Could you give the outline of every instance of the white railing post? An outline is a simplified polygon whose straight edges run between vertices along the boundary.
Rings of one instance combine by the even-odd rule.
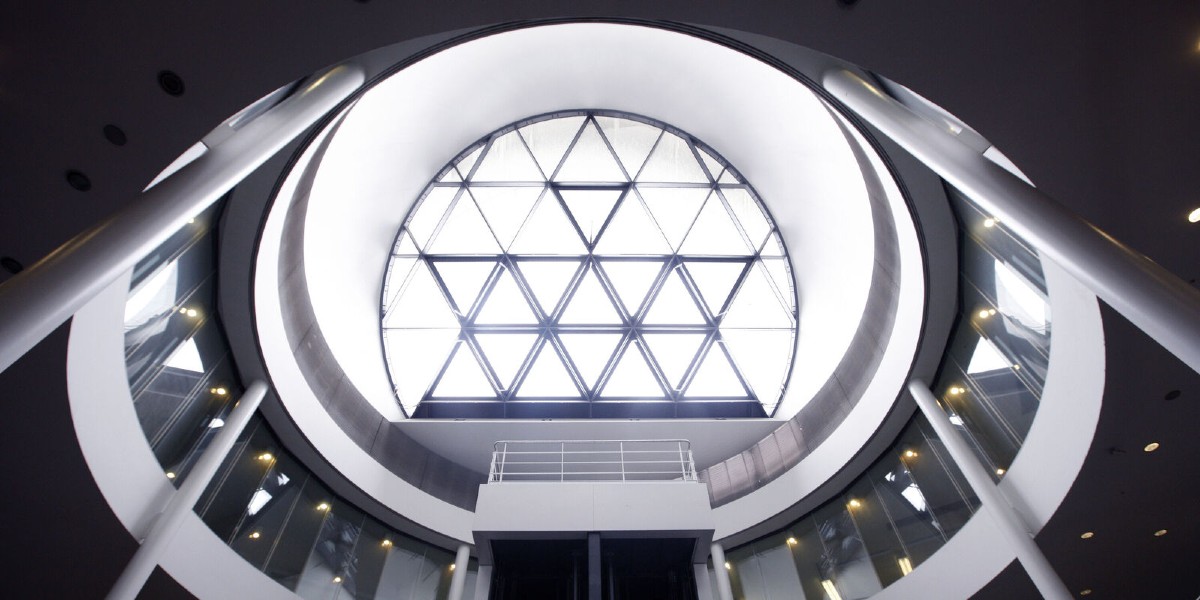
[[[170,237],[192,217],[201,212],[360,87],[366,77],[361,67],[343,64],[328,71],[290,97],[252,121],[184,167],[145,192],[119,212],[72,239],[29,268],[0,285],[0,372],[5,370],[97,294]]]
[[[998,529],[1009,543],[1018,559],[1043,597],[1052,600],[1070,600],[1072,595],[1035,542],[1025,522],[996,485],[986,469],[975,456],[965,440],[958,432],[925,383],[915,379],[908,384],[910,394],[945,446],[952,459],[959,468],[970,486],[993,519]]]
[[[852,111],[881,131],[1040,252],[1088,287],[1091,291],[1194,370],[1200,371],[1200,291],[1138,252],[1121,244],[1042,192],[955,138],[951,133],[906,108],[871,83],[842,68],[824,73],[822,85]]]
[[[179,488],[172,495],[136,552],[108,594],[107,600],[133,600],[139,593],[179,528],[215,475],[223,461],[261,402],[267,390],[266,384],[257,380],[244,392],[218,432],[204,451]]]

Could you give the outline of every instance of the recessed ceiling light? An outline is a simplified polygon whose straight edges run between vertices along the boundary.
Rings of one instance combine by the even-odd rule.
[[[984,319],[988,318],[991,314],[990,310],[985,309],[981,309],[978,314],[979,318]]]
[[[387,548],[391,547],[394,543],[389,539],[383,539],[381,543],[381,547]]]
[[[1088,531],[1089,532],[1085,532],[1079,536],[1083,539],[1089,539],[1095,536],[1094,532]]]
[[[264,453],[259,455],[257,458],[261,461],[269,461],[273,459],[274,458],[272,454],[268,452],[269,453]]]
[[[166,476],[168,479],[172,479],[176,478],[176,473],[169,471],[167,473],[166,471]]]
[[[1091,594],[1092,593],[1092,589],[1085,589],[1080,591],[1080,595],[1082,596],[1086,596]]]
[[[732,568],[732,567],[731,563],[725,561],[724,566],[727,570],[731,570]]]
[[[190,308],[186,310],[186,315],[193,318],[197,316],[198,316],[198,311],[195,309]]]
[[[862,503],[857,499],[851,499],[848,504],[852,508],[857,508],[861,507]]]
[[[456,564],[453,564],[453,563],[449,565],[449,569],[450,571],[454,571],[456,568]]]
[[[997,221],[993,218],[988,218],[983,221],[984,228],[990,228],[994,227]]]
[[[341,576],[336,576],[333,578],[333,582],[336,583],[341,583],[343,580]]]
[[[1154,533],[1155,538],[1156,537],[1161,537],[1166,535],[1168,530],[1164,529],[1160,529]]]
[[[322,502],[317,505],[316,509],[319,511],[326,511],[330,508],[329,504],[325,502]]]
[[[786,541],[787,544],[793,546],[798,544],[798,540],[794,537],[788,537]]]
[[[257,531],[253,531],[248,537],[251,539],[258,539],[261,537],[261,533]]]
[[[1160,448],[1160,444],[1157,442],[1151,442],[1144,447],[1144,452],[1153,452]]]
[[[1200,222],[1200,208],[1196,208],[1189,213],[1187,218],[1189,222],[1194,223]]]
[[[1006,473],[1006,469],[1002,468],[997,468],[995,471],[996,475],[1003,475]]]
[[[903,557],[898,559],[898,564],[903,576],[911,573],[913,569],[911,559],[907,557]]]

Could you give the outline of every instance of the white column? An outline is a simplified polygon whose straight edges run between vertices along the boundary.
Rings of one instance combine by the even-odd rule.
[[[466,544],[462,544],[458,547],[448,595],[448,600],[463,600],[466,576],[469,566],[470,550],[470,546]]]
[[[711,582],[708,573],[707,565],[703,563],[697,563],[693,565],[693,573],[696,584],[698,600],[714,600]]]
[[[490,565],[480,565],[476,580],[476,586],[474,600],[488,600],[490,595],[490,588],[491,584],[493,567]]]
[[[271,157],[357,89],[366,79],[361,67],[344,65],[331,69],[286,100],[250,122],[192,162],[141,195],[116,214],[79,235],[0,286],[0,372],[6,369],[120,275],[132,269],[136,263]]]
[[[718,600],[734,600],[729,574],[726,564],[726,559],[723,548],[719,543],[713,542],[710,548],[716,582]]]
[[[1035,188],[956,139],[950,132],[912,112],[881,90],[849,71],[838,69],[825,73],[822,83],[837,99],[908,151],[1019,236],[1088,287],[1103,300],[1196,371],[1200,371],[1200,292],[1141,254],[1115,240]]]
[[[1013,549],[1018,559],[1043,597],[1050,600],[1071,600],[1072,595],[1035,542],[1027,525],[993,481],[987,470],[973,454],[965,439],[960,435],[923,381],[915,380],[908,384],[909,392],[947,449],[950,455],[985,508],[992,517],[999,530]]]
[[[204,451],[179,488],[170,498],[139,548],[107,596],[107,600],[131,600],[135,599],[185,519],[217,472],[221,464],[261,402],[267,390],[266,384],[256,380],[243,394],[221,428]]]

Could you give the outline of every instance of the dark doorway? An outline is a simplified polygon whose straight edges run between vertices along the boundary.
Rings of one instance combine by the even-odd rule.
[[[490,600],[594,600],[588,598],[588,561],[586,539],[571,540],[493,540],[492,547],[494,562]],[[682,538],[658,539],[602,539],[600,544],[601,560],[600,564],[601,594],[599,600],[697,600],[697,594],[691,563],[695,540]]]

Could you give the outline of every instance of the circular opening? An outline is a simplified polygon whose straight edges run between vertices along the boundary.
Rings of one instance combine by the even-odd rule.
[[[794,285],[780,234],[752,186],[709,146],[675,127],[640,116],[614,111],[569,111],[533,118],[501,128],[463,150],[424,191],[397,238],[383,291],[383,331],[391,374],[401,403],[414,416],[713,417],[764,417],[778,405],[791,362],[796,332]]]
[[[158,73],[157,79],[159,84],[163,91],[172,96],[181,96],[185,90],[185,86],[181,77],[172,71],[164,70]]]

